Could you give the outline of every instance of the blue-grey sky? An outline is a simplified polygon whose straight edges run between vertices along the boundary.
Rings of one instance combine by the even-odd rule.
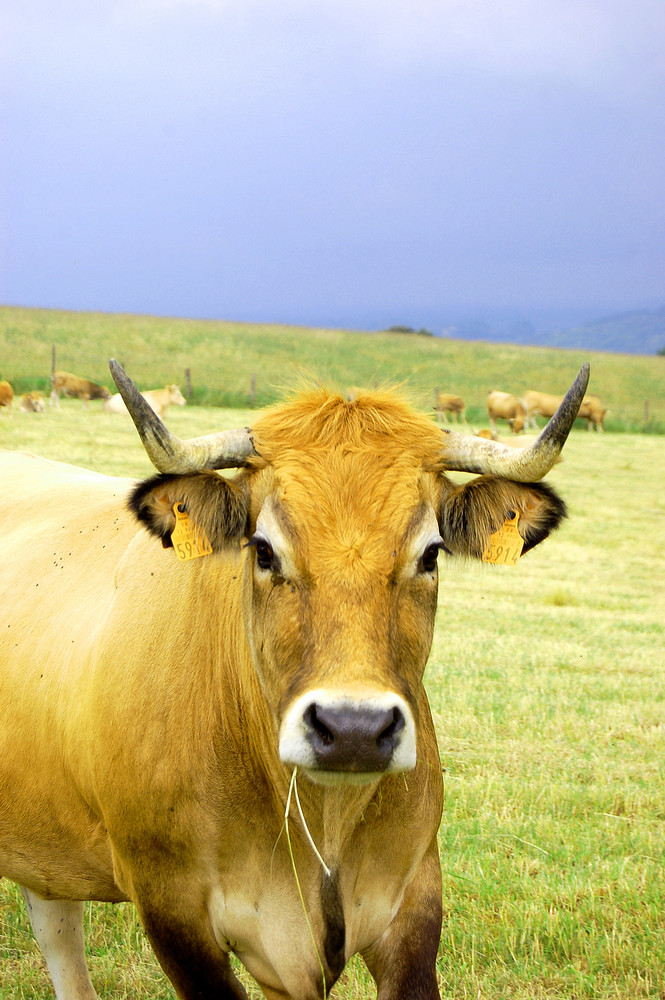
[[[552,308],[619,310],[665,303],[665,4],[660,0],[2,0],[0,7],[0,303],[231,319],[370,326],[391,320],[419,325],[451,305],[513,308],[523,313]]]

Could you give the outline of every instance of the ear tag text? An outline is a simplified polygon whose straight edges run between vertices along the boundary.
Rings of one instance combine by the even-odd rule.
[[[180,509],[180,503],[176,502],[173,506],[176,522],[171,538],[172,544],[178,559],[182,561],[186,561],[211,554],[213,550],[209,540],[204,530],[195,527],[190,520],[187,512]]]
[[[482,561],[501,565],[516,566],[522,552],[524,541],[517,528],[519,517],[518,512],[511,512],[512,518],[508,517],[497,531],[490,535],[487,546],[482,555]]]

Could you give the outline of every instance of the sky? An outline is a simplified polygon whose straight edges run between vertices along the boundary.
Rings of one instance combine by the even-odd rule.
[[[390,323],[436,326],[452,308],[513,310],[526,318],[546,310],[606,313],[665,305],[665,4],[660,0],[3,0],[0,4],[0,304],[376,329]]]

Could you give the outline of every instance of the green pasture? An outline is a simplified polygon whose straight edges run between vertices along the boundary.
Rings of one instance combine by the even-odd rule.
[[[17,393],[33,389],[49,390],[53,347],[56,355],[56,367],[99,381],[114,389],[108,370],[108,358],[116,357],[142,390],[176,382],[185,390],[188,376],[192,403],[228,407],[262,406],[282,396],[284,391],[305,368],[334,388],[401,382],[420,408],[432,408],[435,388],[460,394],[466,402],[468,417],[476,427],[487,423],[485,402],[488,391],[495,388],[518,394],[530,389],[563,394],[584,360],[592,362],[590,392],[599,395],[609,409],[606,430],[665,433],[665,357],[573,351],[390,333],[373,333],[116,314],[81,313],[0,306],[0,379],[9,380]]]
[[[665,997],[665,447],[661,436],[626,433],[591,434],[577,427],[548,479],[566,499],[571,516],[554,536],[523,558],[514,570],[440,559],[439,612],[427,680],[445,774],[446,800],[440,835],[445,919],[439,961],[442,996],[478,1000],[633,1000]],[[26,450],[115,474],[144,475],[152,472],[129,417],[106,415],[97,402],[86,413],[78,401],[63,401],[60,411],[0,417],[0,447]],[[92,977],[102,998],[174,998],[149,949],[132,906],[95,905],[88,907],[88,944]],[[6,882],[0,883],[0,999],[35,1000],[53,996],[17,890]],[[166,422],[181,438],[252,421],[253,411],[189,406],[169,409]],[[364,1000],[375,995],[361,961],[353,961],[333,995],[342,1000]],[[62,343],[63,364],[104,378],[103,363],[91,354],[81,359]],[[452,345],[429,343],[412,346],[416,358],[427,358],[430,373]],[[583,358],[561,351],[561,383],[569,382]],[[137,350],[124,358],[141,383],[151,381]],[[662,371],[663,359],[626,359],[626,370],[639,363]],[[602,359],[592,357],[592,379],[605,377]],[[176,377],[163,361],[156,383]],[[349,352],[349,335],[338,335]],[[366,340],[353,340],[362,354]],[[252,998],[259,994],[245,977]]]

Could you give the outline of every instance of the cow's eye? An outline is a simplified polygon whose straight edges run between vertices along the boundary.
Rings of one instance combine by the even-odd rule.
[[[439,540],[428,545],[423,554],[420,560],[418,567],[419,572],[424,573],[432,573],[436,570],[438,554],[441,549],[446,550],[442,540]]]
[[[273,548],[265,538],[256,534],[249,540],[248,544],[255,547],[256,551],[256,559],[258,567],[263,570],[275,569],[275,560]]]

